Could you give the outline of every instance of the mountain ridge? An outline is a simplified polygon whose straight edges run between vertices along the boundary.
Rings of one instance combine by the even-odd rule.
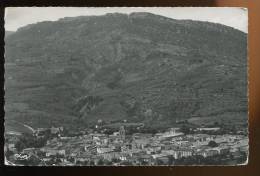
[[[188,119],[192,117],[202,117],[213,116],[214,120],[233,119],[240,118],[247,121],[247,64],[246,59],[247,55],[246,46],[247,38],[246,34],[235,29],[218,24],[185,20],[176,20],[148,13],[135,13],[130,15],[118,14],[109,14],[101,16],[85,17],[73,17],[59,20],[54,22],[42,22],[18,29],[17,32],[6,38],[6,71],[5,75],[6,83],[6,120],[11,119],[25,121],[34,126],[49,126],[55,124],[65,125],[69,123],[79,123],[86,124],[93,123],[100,119],[111,121],[118,119],[125,119],[151,124],[155,122],[160,125],[173,124],[176,119]]]

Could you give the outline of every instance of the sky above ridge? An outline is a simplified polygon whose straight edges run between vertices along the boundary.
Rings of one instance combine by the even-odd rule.
[[[95,7],[7,7],[5,15],[5,29],[9,31],[15,31],[19,28],[25,26],[29,24],[35,23],[43,21],[55,21],[61,18],[67,17],[84,16],[99,15],[103,15],[107,13],[124,13],[128,14],[134,12],[148,12],[164,16],[175,19],[188,19],[200,21],[205,21],[223,24],[237,29],[247,33],[248,29],[248,14],[247,9],[236,7],[171,7],[105,7],[107,8]]]

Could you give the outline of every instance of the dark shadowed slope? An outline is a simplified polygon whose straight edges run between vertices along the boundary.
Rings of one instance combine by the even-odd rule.
[[[55,124],[65,125],[76,122],[89,123],[102,119],[108,120],[127,119],[131,121],[162,125],[175,123],[175,119],[211,119],[224,121],[240,119],[247,120],[247,35],[235,29],[218,24],[185,20],[175,20],[147,13],[132,13],[131,15],[117,14],[109,14],[102,16],[67,18],[54,22],[43,22],[27,26],[21,29],[6,39],[6,84],[6,120],[12,119],[25,122],[34,126],[49,126]]]
[[[7,37],[13,34],[15,32],[13,31],[5,31],[5,37]]]

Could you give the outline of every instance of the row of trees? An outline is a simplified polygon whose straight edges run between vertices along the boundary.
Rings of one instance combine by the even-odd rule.
[[[46,145],[48,139],[47,137],[37,138],[34,136],[30,134],[26,134],[28,133],[24,134],[20,137],[18,141],[15,145],[15,149],[16,148],[18,152],[21,152],[23,149],[28,148],[40,148]]]

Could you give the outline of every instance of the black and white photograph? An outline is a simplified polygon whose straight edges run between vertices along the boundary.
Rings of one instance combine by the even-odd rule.
[[[247,165],[249,153],[248,110],[248,9],[239,7],[7,7],[5,11],[5,60],[4,89],[5,93],[4,152],[5,165],[14,166],[209,166],[232,166]]]

